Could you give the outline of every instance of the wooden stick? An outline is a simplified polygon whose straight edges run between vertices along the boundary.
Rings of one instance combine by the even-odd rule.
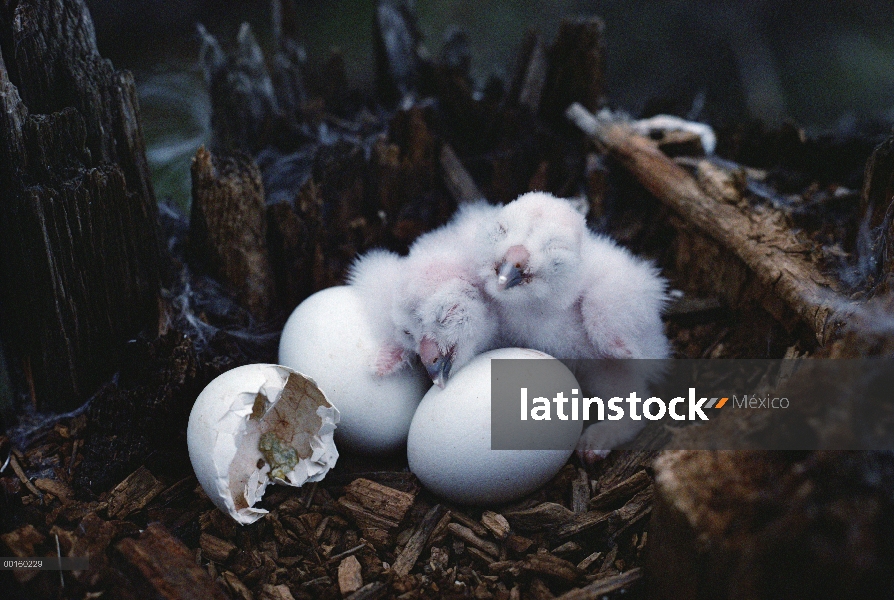
[[[442,146],[440,156],[440,163],[443,173],[445,184],[458,205],[472,202],[485,198],[468,172],[450,145],[445,142]]]
[[[853,304],[835,290],[835,282],[825,275],[813,264],[801,257],[808,251],[791,231],[771,213],[746,212],[707,194],[692,176],[662,153],[647,139],[634,134],[623,123],[601,121],[579,104],[573,104],[566,112],[566,116],[582,130],[608,149],[654,195],[702,233],[710,237],[739,258],[771,294],[763,294],[765,306],[773,313],[778,312],[767,306],[776,298],[781,299],[814,333],[817,341],[823,346],[833,337],[853,309]]]

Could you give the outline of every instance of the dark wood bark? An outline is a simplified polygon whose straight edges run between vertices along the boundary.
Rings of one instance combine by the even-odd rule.
[[[422,38],[412,11],[402,0],[383,0],[377,3],[374,24],[374,34],[376,65],[376,84],[379,97],[386,103],[396,104],[406,97],[415,95],[420,81],[420,66],[419,47]]]
[[[647,595],[653,599],[674,598],[795,598],[888,597],[892,591],[889,545],[885,539],[891,523],[890,501],[884,475],[891,467],[891,457],[883,454],[834,452],[670,451],[655,461],[656,494],[649,532],[647,567],[651,581]]]
[[[876,147],[867,163],[861,200],[867,232],[865,242],[869,246],[858,249],[867,255],[863,259],[870,262],[864,267],[869,271],[868,275],[873,279],[872,283],[879,284],[875,292],[889,292],[892,288],[891,280],[894,275],[894,136]]]
[[[190,224],[190,241],[192,262],[232,290],[240,304],[247,308],[258,320],[265,321],[276,303],[274,284],[267,248],[267,214],[260,171],[254,161],[242,154],[230,156],[215,156],[200,147],[192,163],[193,197]]]
[[[606,147],[652,194],[676,213],[681,220],[674,226],[682,232],[691,227],[696,235],[687,235],[685,240],[675,248],[675,257],[682,271],[689,271],[693,281],[704,282],[725,298],[731,306],[740,306],[748,302],[757,302],[782,323],[793,328],[799,323],[809,327],[817,343],[824,345],[840,333],[841,326],[854,306],[847,298],[839,294],[836,283],[810,258],[807,245],[792,232],[781,215],[771,210],[761,212],[744,210],[725,199],[709,194],[696,179],[657,149],[653,142],[634,134],[624,124],[599,121],[578,104],[568,109],[568,115],[580,128]],[[702,273],[691,273],[694,268]]]
[[[605,62],[604,23],[596,17],[575,20],[564,20],[553,44],[548,50],[549,68],[542,94],[541,111],[544,118],[553,123],[560,123],[567,107],[576,101],[592,112],[598,111],[605,103]]]
[[[30,391],[37,409],[61,411],[79,406],[117,368],[120,344],[158,321],[158,258],[157,209],[147,164],[133,79],[129,73],[116,70],[98,55],[92,22],[83,0],[54,0],[46,2],[23,1],[4,7],[0,17],[0,179],[3,205],[0,215],[3,285],[0,313],[5,341],[13,366],[23,374],[22,386]]]

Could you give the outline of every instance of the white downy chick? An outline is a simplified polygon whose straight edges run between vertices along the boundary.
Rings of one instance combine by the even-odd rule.
[[[667,358],[671,352],[660,316],[666,302],[666,283],[651,264],[636,257],[607,238],[589,232],[583,217],[569,202],[544,193],[528,193],[504,207],[494,226],[482,241],[484,253],[490,245],[492,261],[482,267],[482,276],[486,278],[485,288],[498,307],[505,339],[512,345],[533,348],[563,359],[630,358]],[[598,423],[587,428],[577,449],[581,459],[590,462],[607,454],[607,450],[635,436],[642,423],[630,420],[626,422]],[[622,366],[612,374],[613,384],[639,391],[646,387],[641,373],[634,373]],[[586,393],[593,395],[605,381],[606,369],[585,371],[577,373]]]
[[[393,252],[382,249],[374,249],[356,259],[350,268],[347,283],[355,288],[362,301],[375,336],[382,343],[371,367],[379,376],[385,376],[397,371],[410,361],[415,350],[410,340],[401,335],[401,330],[397,328],[393,317],[396,307],[397,295],[402,284],[406,259]]]
[[[475,242],[479,232],[496,215],[498,208],[483,202],[462,206],[450,223],[418,238],[411,248],[405,264],[403,281],[399,291],[394,319],[402,334],[412,339],[418,354],[434,383],[443,388],[451,371],[459,369],[475,356],[496,346],[499,327],[498,317],[490,300],[483,291],[474,260]]]

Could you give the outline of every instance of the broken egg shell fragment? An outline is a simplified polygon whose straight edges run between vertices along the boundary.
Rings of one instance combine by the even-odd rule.
[[[202,487],[214,504],[241,524],[252,524],[269,511],[253,507],[261,498],[271,480],[293,486],[321,480],[336,463],[339,454],[332,439],[339,419],[339,411],[332,406],[312,380],[286,367],[267,364],[250,364],[228,371],[211,382],[199,395],[191,411],[187,431],[188,450],[193,468]]]

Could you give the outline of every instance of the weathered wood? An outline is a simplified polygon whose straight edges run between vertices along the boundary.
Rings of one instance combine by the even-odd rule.
[[[501,514],[491,511],[484,511],[481,518],[481,522],[494,536],[497,540],[503,540],[507,538],[510,533],[510,526],[508,520]]]
[[[590,479],[585,469],[578,469],[578,477],[572,482],[572,492],[571,505],[573,513],[581,513],[586,512],[590,498]]]
[[[451,194],[458,205],[484,199],[483,195],[466,169],[452,148],[446,143],[442,143],[440,158],[440,164],[444,180]]]
[[[702,234],[714,240],[725,250],[735,255],[754,276],[755,282],[765,292],[757,295],[769,312],[784,322],[788,312],[810,328],[819,344],[825,344],[837,333],[851,306],[849,300],[837,293],[835,282],[823,273],[814,263],[802,257],[810,251],[773,211],[745,211],[707,194],[692,176],[655,148],[649,140],[633,134],[621,123],[600,121],[578,104],[568,109],[567,116],[585,132],[606,146],[637,178],[652,193]],[[716,290],[729,295],[731,290]]]
[[[429,539],[445,512],[441,505],[435,505],[428,512],[416,528],[392,566],[394,573],[399,577],[406,576],[414,567]]]
[[[598,580],[582,588],[570,591],[558,597],[558,600],[597,600],[602,598],[609,594],[629,589],[635,585],[643,579],[643,571],[639,568],[635,568],[620,574]]]
[[[353,556],[349,556],[342,561],[339,565],[337,574],[338,578],[339,589],[344,597],[358,590],[363,586],[363,582],[360,562]]]
[[[628,499],[651,483],[651,480],[645,471],[641,470],[617,485],[611,488],[602,491],[596,496],[590,500],[589,505],[591,509],[602,509]]]
[[[238,301],[260,320],[266,320],[275,304],[274,282],[267,249],[267,212],[260,172],[254,161],[242,154],[227,156],[213,155],[202,147],[197,152],[192,164],[192,209],[190,221],[190,256],[193,264],[213,276],[234,292]]]
[[[416,94],[420,79],[420,63],[419,48],[421,37],[415,17],[410,6],[400,0],[382,0],[377,3],[374,30],[376,69],[376,86],[380,98],[387,103],[396,104]]]
[[[876,148],[867,162],[861,199],[861,207],[865,224],[869,229],[865,233],[869,247],[857,249],[866,255],[860,258],[864,262],[860,266],[864,276],[871,277],[870,284],[887,284],[877,292],[891,291],[890,277],[894,277],[894,135]]]
[[[894,462],[887,453],[812,452],[808,453],[672,451],[663,454],[655,463],[656,501],[649,532],[647,566],[653,583],[649,595],[654,598],[741,598],[743,594],[755,599],[776,597],[783,588],[789,598],[833,597],[872,590],[885,597],[894,589],[894,578],[885,566],[891,562],[891,548],[882,540],[891,521],[891,502],[882,473],[889,472]]]
[[[157,480],[148,469],[142,466],[126,478],[111,491],[107,509],[109,517],[113,519],[124,518],[143,508],[165,489],[165,485]]]
[[[567,107],[573,103],[579,103],[592,113],[598,111],[605,104],[605,61],[604,24],[597,16],[573,20],[563,20],[555,40],[547,53],[549,66],[544,86],[540,108],[542,116],[548,121],[559,123]]]
[[[134,583],[142,583],[143,597],[154,597],[166,600],[182,600],[203,598],[224,600],[226,596],[223,591],[196,562],[190,550],[174,537],[161,525],[154,523],[148,526],[138,539],[124,539],[115,546],[122,558],[122,566],[134,572]]]
[[[542,554],[532,554],[527,557],[523,563],[523,567],[526,571],[559,579],[572,583],[578,580],[583,576],[583,572],[577,568],[574,564],[568,561],[550,554],[544,553]]]
[[[0,213],[3,265],[0,310],[5,345],[20,388],[29,391],[33,403],[41,410],[63,411],[80,405],[117,368],[121,344],[157,321],[158,259],[157,209],[145,155],[133,77],[117,70],[97,52],[92,21],[83,0],[55,0],[48,2],[23,1],[4,9],[0,24],[0,178],[4,207]]]
[[[277,100],[270,74],[266,66],[263,53],[249,25],[243,22],[237,37],[237,46],[231,57],[225,53],[217,39],[199,23],[198,29],[202,44],[200,55],[209,89],[212,108],[211,122],[213,134],[212,150],[223,152],[238,150],[255,153],[269,143],[275,134],[275,127],[278,114]]]
[[[504,100],[506,104],[514,103],[528,110],[532,114],[537,114],[539,110],[547,75],[548,65],[546,52],[539,35],[535,32],[528,30],[525,35],[516,56],[516,60],[508,89]]]
[[[505,516],[513,527],[519,531],[528,532],[539,531],[562,525],[574,518],[575,513],[561,505],[547,502],[540,504],[533,508],[506,512]]]
[[[469,528],[457,523],[452,523],[448,525],[448,529],[452,535],[464,542],[480,549],[491,556],[491,560],[499,556],[499,547],[494,543],[483,539],[477,535]]]

